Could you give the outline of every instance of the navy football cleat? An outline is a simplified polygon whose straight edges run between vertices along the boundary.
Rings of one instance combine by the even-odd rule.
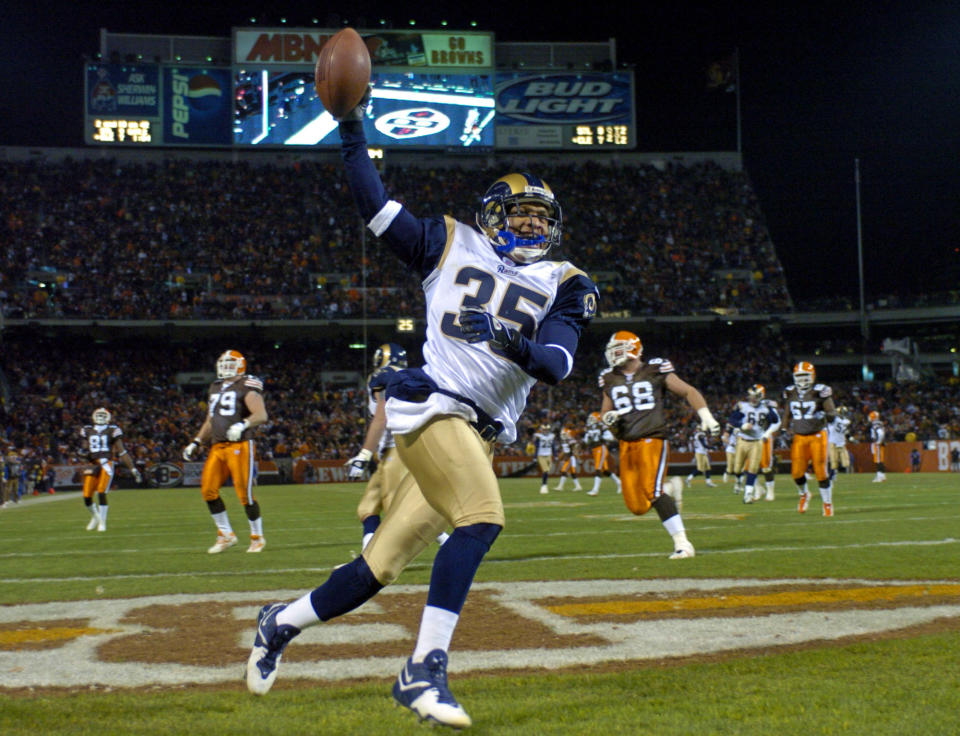
[[[412,659],[408,659],[393,686],[392,693],[397,703],[413,711],[422,721],[426,720],[459,729],[469,727],[472,722],[469,716],[454,698],[447,685],[447,655],[442,649],[436,649],[429,652],[422,663],[413,663]]]
[[[287,607],[284,603],[275,603],[263,607],[258,614],[257,630],[253,648],[247,662],[246,677],[248,690],[252,693],[258,695],[266,694],[274,683],[282,653],[287,645],[301,630],[291,625],[278,625],[276,621],[277,614]]]

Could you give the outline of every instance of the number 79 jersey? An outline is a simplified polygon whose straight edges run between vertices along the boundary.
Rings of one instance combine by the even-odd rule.
[[[251,414],[245,400],[248,393],[263,393],[263,384],[260,379],[251,375],[245,374],[238,377],[214,381],[210,386],[208,392],[208,413],[211,423],[211,444],[229,441],[226,436],[227,429],[232,425],[243,420]],[[253,429],[247,429],[241,437],[241,441],[249,439],[253,433]]]
[[[675,371],[670,361],[660,358],[654,358],[645,362],[634,374],[625,374],[616,369],[609,369],[601,374],[600,383],[604,394],[610,397],[615,410],[622,412],[621,417],[619,438],[623,441],[634,441],[645,438],[668,439],[668,429],[664,413],[663,393],[667,376]]]

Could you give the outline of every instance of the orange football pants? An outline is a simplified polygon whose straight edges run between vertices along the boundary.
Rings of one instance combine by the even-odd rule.
[[[885,463],[885,446],[880,444],[875,443],[871,443],[871,449],[872,457],[875,463]]]
[[[808,463],[812,463],[815,476],[820,481],[827,481],[826,461],[827,455],[827,433],[825,429],[814,434],[806,435],[794,435],[791,447],[791,474],[794,479],[802,478],[805,474]]]
[[[219,498],[219,490],[228,477],[232,478],[238,499],[245,507],[255,501],[253,493],[253,469],[255,465],[254,446],[253,439],[237,442],[223,442],[214,444],[211,448],[203,468],[201,480],[201,492],[205,501],[212,501]]]
[[[591,449],[595,472],[597,474],[611,471],[609,459],[609,449],[604,445],[600,445]]]
[[[645,438],[640,440],[620,442],[620,476],[622,484],[622,493],[625,504],[634,515],[642,515],[649,511],[653,503],[662,493],[662,484],[666,477],[668,462],[668,441],[656,438]]]
[[[92,498],[94,493],[103,494],[107,493],[110,489],[115,472],[115,463],[112,461],[102,461],[98,467],[84,474],[83,481],[83,498]]]

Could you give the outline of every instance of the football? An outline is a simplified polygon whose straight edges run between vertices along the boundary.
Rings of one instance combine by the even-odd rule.
[[[359,103],[366,91],[370,81],[371,61],[365,42],[353,28],[347,27],[330,37],[320,51],[315,69],[315,85],[317,93],[326,110],[336,118],[342,118]]]

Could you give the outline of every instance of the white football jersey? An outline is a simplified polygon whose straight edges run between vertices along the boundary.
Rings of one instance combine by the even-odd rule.
[[[852,421],[848,418],[843,418],[836,416],[833,421],[828,424],[828,443],[840,447],[844,447],[847,439],[847,434]]]
[[[524,409],[529,391],[536,380],[513,361],[495,354],[488,342],[468,343],[461,334],[458,319],[461,307],[482,307],[506,324],[533,339],[541,321],[550,311],[561,282],[585,274],[568,262],[541,261],[520,267],[512,266],[495,253],[486,238],[470,227],[446,217],[448,237],[444,252],[436,267],[423,281],[427,315],[426,341],[423,347],[424,370],[441,388],[472,399],[478,406],[504,426],[498,441],[507,444],[516,441],[516,422]],[[475,413],[466,405],[444,394],[434,393],[424,402],[411,406],[393,396],[387,403],[388,428],[396,434],[409,433],[439,414],[453,414],[475,422]],[[567,356],[568,366],[572,367],[573,356]]]
[[[537,449],[537,457],[541,456],[552,457],[553,453],[553,448],[555,437],[554,432],[539,432],[534,434],[534,439]]]
[[[734,417],[738,414],[742,416],[742,424],[738,428],[742,437],[746,440],[759,440],[772,421],[770,414],[771,410],[775,411],[773,402],[762,399],[758,406],[753,406],[748,400],[736,402]],[[779,428],[779,420],[773,426]],[[750,425],[748,429],[743,429],[746,424]]]

